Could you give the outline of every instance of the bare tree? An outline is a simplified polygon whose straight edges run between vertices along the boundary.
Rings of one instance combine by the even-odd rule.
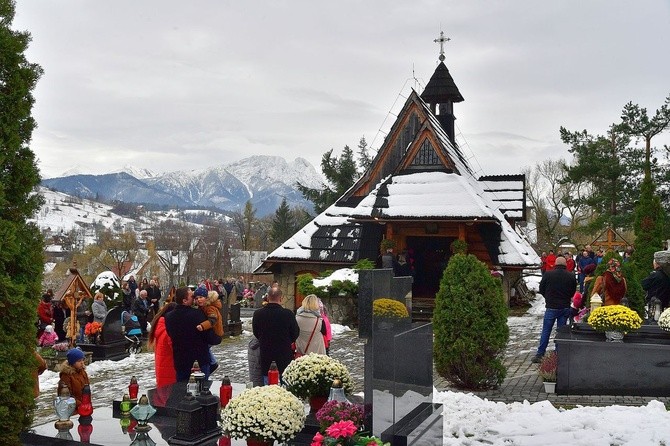
[[[121,278],[130,271],[138,248],[136,234],[133,232],[114,233],[108,230],[102,232],[100,236],[100,247],[108,254],[99,260],[104,264],[106,269],[115,271],[119,278]]]
[[[575,240],[580,230],[592,217],[590,210],[581,200],[574,200],[587,192],[588,185],[572,183],[564,181],[566,177],[565,160],[545,160],[536,164],[532,170],[526,169],[524,173],[528,179],[527,184],[527,196],[532,206],[537,233],[537,246],[540,250],[554,249],[562,239]]]

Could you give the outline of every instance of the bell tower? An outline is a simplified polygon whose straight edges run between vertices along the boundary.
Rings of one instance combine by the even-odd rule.
[[[444,62],[444,44],[450,40],[443,32],[440,32],[440,37],[433,41],[440,44],[440,53],[439,58],[440,62],[420,97],[428,104],[446,132],[452,144],[456,147],[455,138],[455,127],[454,122],[456,119],[454,114],[453,105],[455,103],[465,101],[460,93]]]

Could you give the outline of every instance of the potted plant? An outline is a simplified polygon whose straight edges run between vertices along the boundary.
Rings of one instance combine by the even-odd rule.
[[[349,420],[353,422],[358,429],[362,428],[364,423],[364,411],[362,405],[339,401],[332,400],[325,403],[321,409],[319,409],[315,416],[320,426],[320,432],[325,433],[328,427],[337,422]]]
[[[670,331],[670,308],[666,308],[661,314],[658,320],[658,323],[659,327],[666,331]]]
[[[373,323],[380,329],[394,329],[401,325],[409,327],[411,321],[406,307],[403,303],[393,299],[385,298],[380,298],[373,301],[372,311],[373,317]]]
[[[359,432],[358,428],[352,420],[345,420],[334,423],[327,428],[324,435],[320,432],[316,433],[312,440],[311,446],[368,446],[377,445],[382,446],[389,445],[389,443],[384,443],[378,438],[374,436],[368,436],[364,433]]]
[[[545,354],[540,363],[538,371],[543,380],[546,393],[555,393],[555,389],[557,377],[557,367],[558,357],[556,351],[551,351]]]
[[[222,412],[222,427],[230,438],[246,439],[248,445],[272,445],[274,441],[287,442],[304,428],[305,414],[302,402],[291,393],[276,384],[248,389],[232,399]]]
[[[588,324],[595,330],[605,332],[606,337],[608,342],[623,342],[624,334],[630,331],[636,330],[640,328],[642,324],[642,320],[638,314],[634,310],[622,305],[611,305],[599,307],[593,310],[588,318]]]
[[[309,399],[313,411],[320,409],[325,403],[334,379],[338,378],[342,383],[345,393],[351,393],[354,389],[352,378],[347,368],[339,361],[326,355],[311,353],[292,361],[284,371],[282,378],[288,391],[297,397],[303,399]]]

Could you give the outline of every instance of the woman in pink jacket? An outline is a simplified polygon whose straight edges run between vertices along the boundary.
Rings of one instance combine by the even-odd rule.
[[[324,322],[326,329],[326,334],[322,336],[324,337],[324,342],[326,350],[326,354],[329,355],[329,345],[332,338],[332,334],[331,325],[328,316],[327,311],[321,299],[318,299],[320,314]]]

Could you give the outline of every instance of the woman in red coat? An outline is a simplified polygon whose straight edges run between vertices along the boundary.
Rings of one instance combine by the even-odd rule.
[[[176,382],[176,372],[174,366],[172,341],[167,332],[165,325],[164,315],[175,309],[176,303],[172,302],[163,306],[151,322],[151,326],[148,343],[150,349],[153,349],[155,357],[155,367],[156,383],[157,387],[169,385]]]

